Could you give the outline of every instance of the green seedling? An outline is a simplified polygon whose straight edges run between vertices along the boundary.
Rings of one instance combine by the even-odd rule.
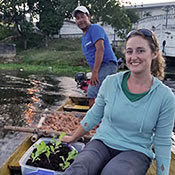
[[[36,160],[40,160],[39,157],[42,153],[47,152],[45,153],[50,154],[48,152],[48,150],[49,152],[48,147],[44,141],[41,141],[40,144],[36,144],[35,146],[36,148],[36,152],[31,154],[32,162],[34,162]]]
[[[50,149],[54,154],[55,150],[55,149],[53,145],[50,145]]]
[[[52,142],[54,143],[55,147],[55,148],[59,148],[59,147],[61,143],[62,139],[66,134],[65,132],[60,132],[59,138],[57,139],[54,138],[56,137],[53,137]]]
[[[51,140],[52,145],[48,146],[44,141],[41,141],[40,144],[35,144],[36,150],[36,151],[34,154],[32,151],[31,156],[32,162],[37,161],[35,160],[40,160],[39,156],[43,153],[45,153],[45,154],[49,161],[50,161],[49,158],[49,157],[52,151],[54,154],[59,151],[58,149],[61,145],[61,141],[62,139],[66,134],[65,132],[61,132],[58,139],[57,138],[56,140],[54,136]],[[56,150],[57,148],[57,151]]]
[[[74,160],[78,153],[77,151],[73,149],[73,150],[68,153],[68,157],[66,159],[62,156],[59,157],[63,160],[63,163],[60,163],[59,165],[64,171],[68,166],[69,168],[70,162],[70,160]]]
[[[36,160],[40,160],[39,155],[36,154],[32,152],[31,154],[32,162],[34,162]]]
[[[46,149],[46,153],[45,154],[49,162],[50,162],[49,155],[50,157],[51,152],[49,148],[49,146],[47,146]]]
[[[55,139],[55,137],[52,138],[51,143],[53,143],[53,147],[51,144],[50,148],[53,153],[56,153],[56,151],[54,150],[58,149],[61,145],[62,139],[66,134],[65,132],[61,132],[58,139]]]

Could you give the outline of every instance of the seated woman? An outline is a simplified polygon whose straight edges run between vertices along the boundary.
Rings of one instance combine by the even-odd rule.
[[[156,158],[157,171],[157,175],[168,175],[171,156],[171,135],[173,127],[175,115],[175,97],[170,88],[163,84],[160,80],[163,80],[164,74],[165,62],[160,51],[158,41],[154,33],[147,29],[138,29],[130,32],[126,39],[126,53],[125,51],[126,64],[129,70],[127,71],[108,76],[104,81],[100,89],[94,105],[87,113],[76,132],[71,136],[65,136],[62,141],[70,142],[74,142],[77,140],[96,125],[100,123],[95,135],[93,136],[91,140],[77,157],[73,163],[63,174],[68,175],[145,175],[153,159]],[[153,144],[155,153],[153,153],[152,148]]]

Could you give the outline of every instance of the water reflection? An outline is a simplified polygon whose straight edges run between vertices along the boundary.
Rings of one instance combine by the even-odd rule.
[[[37,124],[39,120],[45,111],[50,108],[55,109],[59,106],[61,101],[65,98],[60,92],[61,88],[59,86],[60,81],[59,81],[57,76],[51,75],[27,75],[22,72],[18,71],[10,71],[6,72],[4,71],[0,71],[0,158],[1,156],[0,163],[0,167],[4,161],[18,144],[25,137],[23,133],[3,132],[2,129],[4,125],[23,126],[29,126]]]
[[[32,80],[31,79],[31,84],[33,84],[33,87],[31,88],[27,88],[27,94],[31,95],[32,96],[31,98],[31,102],[27,104],[27,108],[28,106],[27,110],[24,111],[25,121],[26,119],[27,124],[29,124],[33,122],[35,114],[38,110],[39,106],[40,108],[41,102],[41,101],[38,95],[36,94],[40,93],[40,89],[41,83],[40,81]]]

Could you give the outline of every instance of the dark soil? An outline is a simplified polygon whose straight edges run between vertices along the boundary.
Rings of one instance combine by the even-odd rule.
[[[35,160],[33,163],[31,157],[26,163],[26,165],[48,169],[56,171],[62,171],[60,172],[66,171],[62,169],[59,165],[61,163],[63,163],[63,160],[59,157],[62,156],[66,159],[68,157],[68,153],[72,150],[70,146],[67,144],[60,144],[63,145],[59,148],[59,152],[53,153],[50,154],[49,159],[46,157],[45,153],[43,153],[39,156],[40,160]],[[74,160],[70,160],[70,163],[74,162],[72,161]],[[34,152],[37,150],[35,149],[32,151]],[[46,144],[49,145],[50,145],[50,143]]]

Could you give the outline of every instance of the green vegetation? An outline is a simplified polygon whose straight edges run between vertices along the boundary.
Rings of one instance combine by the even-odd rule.
[[[49,157],[52,151],[55,155],[57,151],[58,152],[62,142],[61,143],[62,138],[67,134],[65,132],[61,132],[58,139],[57,140],[54,136],[50,142],[52,144],[49,146],[43,141],[42,140],[39,144],[35,144],[36,150],[36,151],[31,153],[31,158],[33,163],[36,160],[40,160],[39,156],[43,153],[45,153],[45,154],[49,161]]]
[[[56,153],[55,152],[55,151],[57,148],[58,150],[61,145],[62,138],[67,134],[65,132],[61,132],[58,139],[55,139],[55,137],[52,138],[51,143],[54,145],[52,146],[51,147],[52,152]]]
[[[95,22],[100,22],[111,25],[115,29],[117,34],[122,38],[125,37],[126,33],[130,30],[132,26],[131,22],[135,22],[138,20],[138,16],[136,10],[128,11],[122,6],[122,2],[119,0],[99,0],[101,1],[93,0],[83,0],[79,1],[75,0],[43,0],[45,1],[37,0],[9,0],[7,1],[0,1],[0,24],[3,28],[3,36],[0,34],[0,38],[5,38],[10,35],[11,36],[17,36],[21,38],[23,42],[23,48],[27,49],[30,41],[30,35],[36,30],[40,32],[44,38],[44,43],[46,47],[49,45],[49,39],[53,37],[54,34],[58,34],[65,20],[71,19],[73,10],[78,6],[78,1],[82,5],[86,6],[92,15],[91,21]],[[10,33],[4,33],[4,29],[14,31]],[[34,21],[38,21],[34,24]],[[0,32],[1,34],[1,26],[0,28]],[[25,17],[28,16],[28,18]]]
[[[43,153],[45,153],[45,154],[47,157],[48,158],[50,154],[49,147],[49,145],[48,147],[44,141],[41,141],[40,144],[36,144],[35,146],[36,148],[36,152],[34,153],[33,151],[31,154],[32,162],[34,162],[36,160],[40,160],[39,156]]]
[[[42,141],[38,144],[35,144],[36,151],[34,148],[34,150],[31,154],[30,157],[32,161],[32,162],[39,161],[43,161],[41,157],[39,156],[44,153],[47,158],[49,163],[51,163],[50,160],[51,156],[49,155],[58,153],[62,154],[59,157],[61,161],[62,159],[62,163],[59,163],[59,166],[64,170],[68,167],[78,154],[78,151],[73,148],[72,149],[72,150],[68,152],[68,156],[64,157],[66,156],[61,152],[60,148],[63,146],[61,141],[62,139],[66,134],[65,132],[60,132],[59,138],[57,140],[54,136],[49,143],[44,143],[46,142]],[[54,158],[52,155],[52,159]]]
[[[78,154],[78,152],[76,150],[72,149],[73,150],[68,153],[68,157],[66,159],[62,156],[59,157],[63,160],[63,163],[60,163],[59,166],[61,166],[63,170],[64,170],[69,167],[70,163],[69,161],[74,160]]]
[[[78,72],[90,72],[89,67],[86,62],[85,59],[84,55],[82,53],[80,43],[80,39],[68,39],[58,38],[60,39],[55,39],[51,41],[50,40],[49,47],[45,47],[41,45],[40,47],[37,47],[26,50],[22,50],[22,52],[17,46],[17,51],[16,60],[19,60],[18,61],[11,63],[1,63],[0,65],[0,69],[11,70],[19,70],[24,71],[28,73],[43,73],[43,74],[47,73],[68,76],[73,76]]]

